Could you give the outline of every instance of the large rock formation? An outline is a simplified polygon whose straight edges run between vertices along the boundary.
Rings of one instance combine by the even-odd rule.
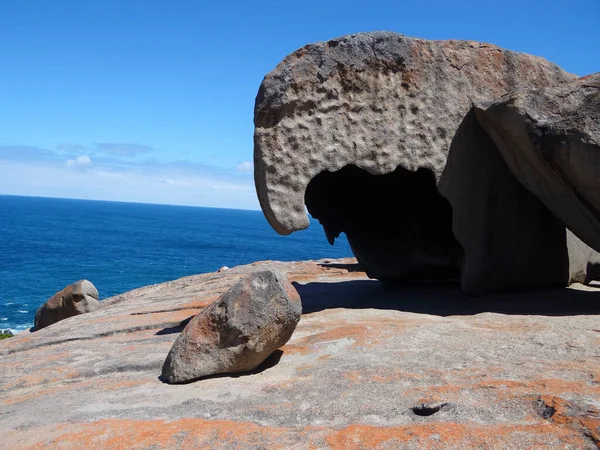
[[[577,78],[543,59],[481,43],[460,41],[430,41],[383,32],[358,34],[307,46],[289,55],[263,80],[255,104],[255,181],[260,204],[271,226],[283,235],[309,226],[305,208],[322,223],[330,243],[344,231],[355,254],[370,276],[384,280],[411,280],[461,278],[464,291],[476,293],[499,289],[568,283],[569,267],[564,225],[546,210],[545,206],[517,182],[493,144],[470,111],[474,102],[490,101],[516,89],[562,85]]]
[[[480,122],[497,146],[514,175],[528,190],[534,194],[581,239],[596,250],[600,250],[600,72],[562,86],[539,89],[521,90],[486,106],[476,106],[475,111]]]
[[[255,104],[255,183],[263,212],[274,229],[283,235],[308,226],[305,209],[320,221],[331,244],[344,231],[355,255],[370,277],[386,281],[406,281],[460,278],[464,292],[477,294],[496,290],[567,284],[571,281],[594,279],[594,252],[579,240],[567,239],[565,223],[590,245],[600,238],[600,215],[586,219],[595,211],[585,208],[586,197],[594,196],[595,166],[579,167],[596,157],[598,123],[597,78],[592,76],[571,84],[577,78],[540,58],[474,42],[421,40],[390,33],[362,33],[307,46],[289,55],[263,80]],[[530,166],[507,159],[511,151],[532,160],[516,147],[500,152],[496,146],[511,126],[509,116],[504,123],[486,125],[486,129],[506,126],[491,138],[477,120],[472,104],[484,104],[516,90],[527,90],[533,108],[541,95],[547,103],[536,116],[540,126],[555,123],[550,141],[558,142],[556,136],[571,132],[582,156],[565,169],[574,178],[581,171],[578,190],[585,191],[580,201],[561,211],[562,202],[567,199],[555,182],[551,190],[538,186],[539,176],[528,177]],[[567,94],[571,101],[560,110],[556,104]],[[543,119],[557,112],[566,116],[562,119]],[[518,131],[521,141],[527,141],[524,125]],[[547,169],[544,176],[556,176]],[[584,105],[577,116],[577,105]]]
[[[366,277],[354,260],[283,263],[264,262],[146,287],[101,302],[101,310],[60,322],[37,333],[24,332],[0,342],[0,447],[13,449],[36,448],[239,448],[405,448],[409,449],[544,448],[595,449],[600,439],[600,374],[599,291],[584,287],[517,294],[491,294],[475,302],[453,286],[429,285],[389,289]],[[303,316],[289,342],[252,375],[210,378],[198,383],[172,385],[159,381],[162,363],[188,318],[194,317],[249,273],[273,268],[283,272],[299,292],[303,305]]]
[[[256,99],[255,112],[255,180],[260,203],[266,217],[275,230],[282,234],[305,228],[309,225],[304,206],[305,189],[315,176],[324,171],[336,171],[352,163],[372,174],[387,174],[399,167],[415,172],[419,168],[430,170],[439,178],[443,172],[451,142],[459,126],[474,102],[491,101],[515,89],[558,85],[577,78],[542,58],[501,49],[493,45],[467,41],[429,41],[386,32],[357,34],[309,45],[289,55],[263,80]]]
[[[183,383],[214,374],[249,372],[257,367],[276,350],[288,341],[296,327],[302,312],[302,306],[298,294],[281,272],[271,269],[250,274],[239,281],[220,298],[192,319],[175,342],[167,357],[162,370],[162,378],[171,383]]]
[[[344,231],[357,257],[370,276],[385,280],[443,279],[461,277],[466,292],[479,293],[491,290],[567,283],[569,276],[564,225],[548,212],[543,204],[519,184],[470,110],[474,102],[492,101],[516,89],[558,86],[577,78],[545,60],[481,43],[462,41],[428,41],[385,32],[352,35],[307,46],[289,55],[264,79],[257,96],[255,110],[255,181],[260,203],[266,217],[275,230],[284,235],[309,226],[305,208],[322,223],[330,243]]]
[[[35,330],[38,330],[70,317],[94,311],[100,308],[98,291],[90,281],[86,280],[80,280],[68,286],[53,296],[36,311],[34,323]]]

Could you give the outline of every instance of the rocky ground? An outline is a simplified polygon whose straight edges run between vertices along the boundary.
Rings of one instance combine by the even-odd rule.
[[[352,259],[286,263],[264,262],[142,288],[104,301],[101,310],[67,319],[35,333],[23,333],[0,342],[2,369],[0,376],[0,448],[415,448],[598,448],[600,441],[600,291],[585,287],[472,297],[462,295],[458,285],[443,284],[390,288],[366,278]],[[250,375],[212,377],[184,385],[170,385],[158,379],[168,350],[187,321],[226,290],[246,272],[272,265],[287,273],[302,297],[303,316],[290,341]]]

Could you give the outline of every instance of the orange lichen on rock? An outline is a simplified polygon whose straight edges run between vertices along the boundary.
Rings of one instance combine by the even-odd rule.
[[[576,448],[585,448],[589,444],[581,434],[573,430],[552,425],[542,424],[503,426],[483,426],[476,424],[460,424],[447,422],[441,423],[393,427],[380,427],[364,425],[352,425],[330,435],[326,440],[330,447],[351,450],[378,448],[401,448],[409,443],[415,448],[443,449],[486,448],[527,448],[518,446],[527,442],[529,448],[556,448],[560,446],[572,445]]]
[[[60,382],[78,377],[81,373],[79,371],[65,367],[55,367],[45,369],[40,369],[34,374],[20,376],[5,385],[6,389],[24,388]]]
[[[410,390],[419,393],[426,393],[430,396],[434,396],[441,399],[467,391],[471,393],[484,390],[492,391],[499,400],[515,398],[522,398],[533,393],[544,395],[551,393],[559,394],[564,393],[578,393],[596,396],[600,399],[600,386],[596,386],[588,382],[580,381],[568,381],[557,379],[543,379],[523,381],[505,380],[500,379],[496,380],[487,380],[471,383],[466,378],[463,384],[428,385],[421,387],[416,387]]]
[[[35,449],[52,448],[58,441],[64,449],[100,448],[121,449],[144,449],[148,448],[171,449],[210,449],[218,447],[243,447],[247,448],[267,445],[275,449],[284,449],[297,442],[309,430],[289,430],[284,428],[266,427],[250,423],[215,420],[216,421],[189,418],[172,421],[152,420],[126,420],[112,419],[83,424],[60,425],[47,439],[36,442],[30,448]]]
[[[45,384],[39,384],[27,389],[26,393],[20,394],[4,399],[0,400],[3,405],[10,405],[20,403],[35,399],[39,400],[41,397],[59,395],[70,392],[74,390],[82,390],[104,392],[121,389],[127,389],[149,383],[151,381],[135,380],[103,379],[98,379],[92,380],[89,379],[85,380],[77,380],[71,381],[67,384],[60,382],[48,383],[52,387],[45,387]]]
[[[359,273],[347,261],[264,263],[230,269],[222,274],[207,274],[140,289],[109,300],[98,312],[65,320],[33,334],[25,333],[0,342],[3,369],[0,373],[1,448],[258,448],[440,448],[444,449],[495,448],[597,448],[599,420],[597,400],[600,396],[600,368],[597,315],[585,312],[555,316],[489,313],[444,315],[404,298],[442,303],[457,296],[455,288],[444,286],[391,291],[373,307],[374,295],[385,295],[376,282],[350,278]],[[294,285],[303,302],[311,301],[315,308],[307,308],[290,340],[267,364],[250,373],[207,378],[194,383],[172,386],[158,378],[166,355],[188,320],[247,272],[273,266],[285,272],[315,277]],[[320,297],[334,301],[335,308],[319,305]]]
[[[417,448],[440,449],[481,448],[504,448],[525,444],[524,448],[555,448],[559,447],[588,448],[590,443],[582,434],[569,427],[563,427],[550,423],[510,426],[483,427],[478,424],[435,423],[406,426],[382,427],[355,424],[341,429],[312,426],[301,428],[267,427],[251,423],[191,418],[172,421],[154,420],[127,420],[113,419],[81,424],[64,424],[37,434],[37,438],[29,440],[16,448],[28,448],[35,449],[54,448],[58,441],[62,449],[99,448],[122,449],[143,449],[148,448],[165,449],[174,448],[183,449],[246,448],[266,447],[276,449],[299,448],[361,449],[382,448],[401,448],[407,445]]]
[[[600,447],[600,410],[591,405],[586,405],[585,407],[577,406],[559,397],[546,395],[538,397],[538,401],[546,414],[548,419],[557,424],[568,426],[583,433]]]

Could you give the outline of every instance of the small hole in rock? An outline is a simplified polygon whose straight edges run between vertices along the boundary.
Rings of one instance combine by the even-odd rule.
[[[540,414],[544,419],[549,420],[553,417],[556,412],[556,409],[552,406],[547,404],[542,398],[538,398],[537,403],[538,409],[540,413]]]
[[[556,412],[556,411],[553,407],[547,406],[545,407],[544,407],[541,413],[543,418],[547,420],[549,420]]]
[[[414,414],[420,416],[430,416],[438,412],[443,408],[449,404],[447,403],[437,403],[435,404],[422,404],[412,407],[411,409]]]

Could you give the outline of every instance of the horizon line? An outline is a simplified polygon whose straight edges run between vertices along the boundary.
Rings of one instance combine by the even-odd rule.
[[[196,208],[217,209],[221,209],[239,211],[251,211],[262,212],[262,209],[240,208],[220,207],[184,204],[165,203],[143,202],[137,202],[121,200],[93,199],[87,198],[65,197],[57,197],[38,195],[8,194],[0,193],[0,197],[14,197],[37,198],[45,199],[68,200],[90,201],[95,202],[123,203],[128,204],[154,205],[159,206],[166,206],[185,207]]]

